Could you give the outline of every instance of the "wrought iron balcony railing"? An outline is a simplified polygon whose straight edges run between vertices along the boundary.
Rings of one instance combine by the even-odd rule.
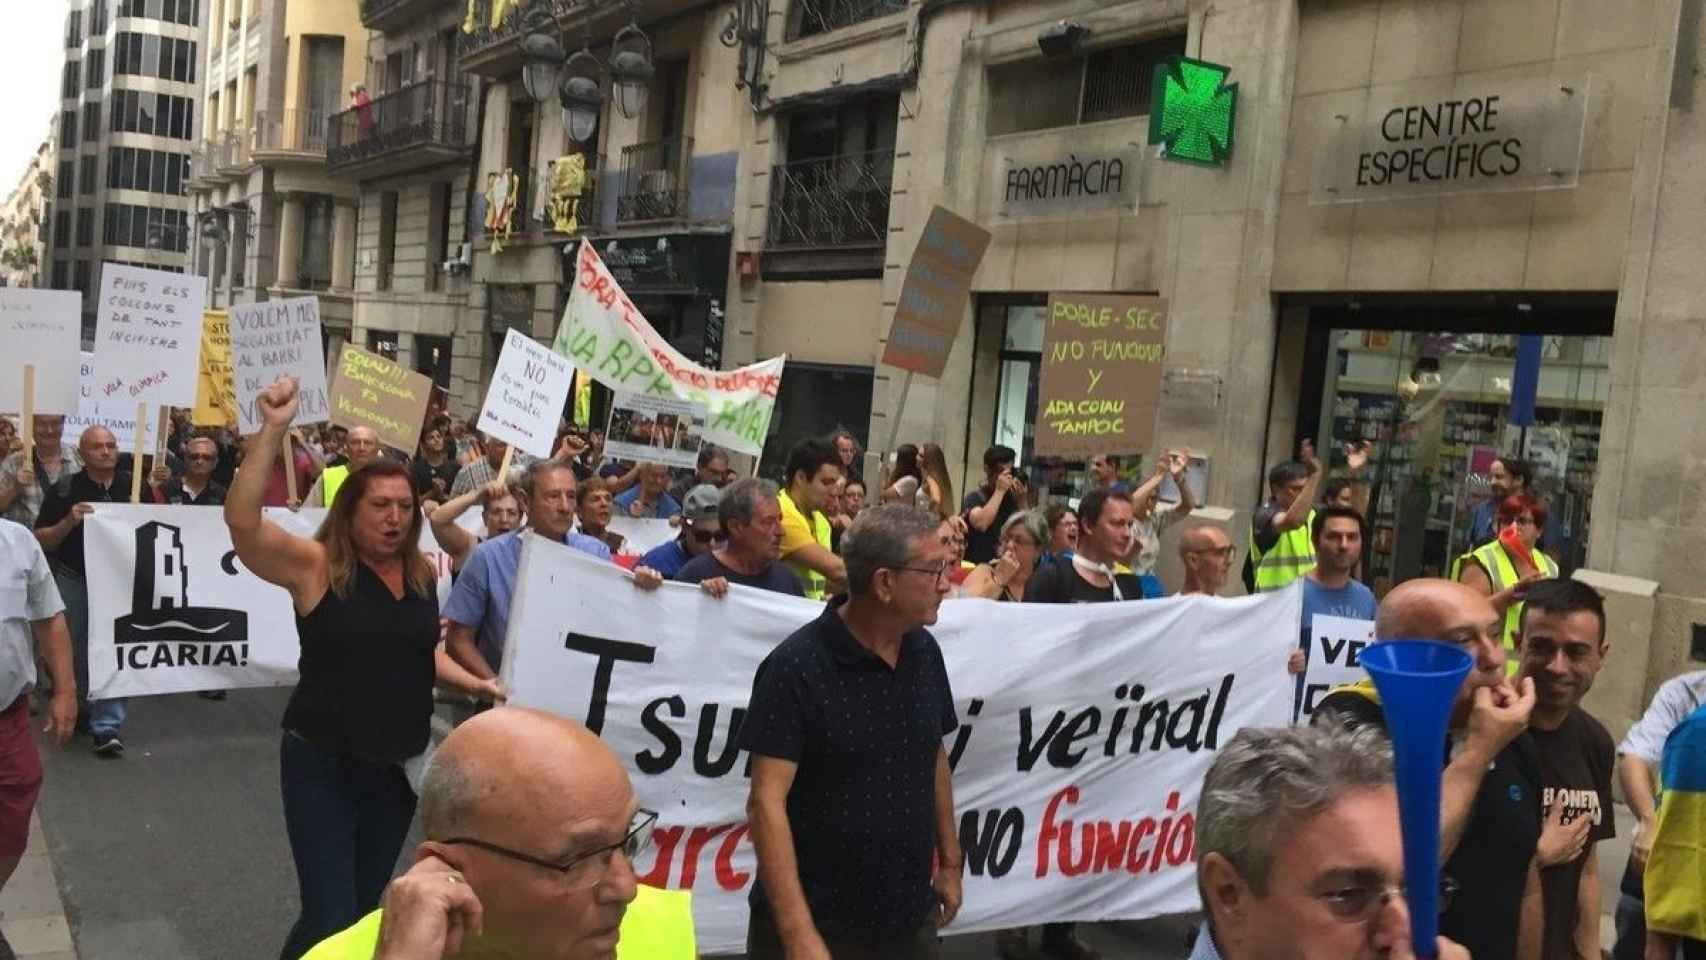
[[[801,38],[821,34],[902,11],[909,6],[908,0],[794,0],[800,11],[794,37]]]
[[[894,155],[892,150],[819,158],[778,165],[772,169],[766,246],[770,248],[880,246],[887,241]]]
[[[424,81],[334,115],[327,124],[326,151],[328,165],[334,167],[369,160],[398,151],[425,145],[459,148],[469,145],[467,114],[470,93],[466,84],[438,81]]]
[[[424,12],[444,6],[447,0],[360,0],[360,16],[363,26],[372,29],[384,30],[393,28],[396,24]],[[460,2],[457,6],[465,6]]]
[[[616,219],[618,223],[686,218],[688,212],[690,167],[693,141],[691,137],[679,137],[666,140],[634,144],[623,148],[621,192],[617,199]]]
[[[310,110],[281,109],[256,113],[253,149],[260,151],[312,153],[318,154],[325,153],[328,115],[324,111]]]
[[[502,46],[517,44],[523,33],[521,13],[524,4],[510,3],[502,20],[494,26],[491,19],[493,0],[469,0],[469,15],[475,30],[461,35],[460,53],[463,58],[480,56]],[[584,10],[592,5],[592,0],[532,0],[532,2],[547,2],[551,12],[560,24],[564,18]]]

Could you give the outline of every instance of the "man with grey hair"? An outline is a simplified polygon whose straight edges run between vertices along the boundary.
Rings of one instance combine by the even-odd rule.
[[[370,427],[359,425],[348,429],[344,447],[348,463],[326,467],[304,496],[303,501],[304,505],[330,507],[335,500],[336,494],[351,473],[376,460],[383,454],[377,431]]]
[[[1325,724],[1312,727],[1241,730],[1220,752],[1205,777],[1197,816],[1198,884],[1206,918],[1190,960],[1276,960],[1280,958],[1329,957],[1339,960],[1412,960],[1409,913],[1403,898],[1404,867],[1390,744],[1376,730]],[[1441,960],[1467,960],[1469,953],[1441,937],[1436,950]]]
[[[782,531],[777,487],[767,479],[748,478],[736,482],[722,491],[717,507],[719,524],[724,537],[723,546],[695,556],[678,571],[675,578],[679,582],[699,584],[705,593],[718,598],[725,597],[731,583],[797,596],[804,596],[798,578],[779,562]]]
[[[613,559],[605,543],[573,530],[576,513],[576,478],[571,466],[563,460],[538,460],[529,465],[520,486],[527,499],[527,527],[488,539],[469,554],[441,615],[449,622],[445,649],[456,662],[482,680],[495,681],[496,673],[491,664],[500,663],[523,544],[522,536],[527,531],[605,561]],[[662,583],[662,576],[642,564],[633,570],[634,584],[641,589],[652,590]]]
[[[939,539],[935,514],[893,503],[867,511],[848,529],[843,546],[849,595],[833,597],[821,615],[797,631],[766,657],[756,673],[740,746],[753,754],[748,814],[760,869],[751,893],[748,955],[753,960],[930,960],[941,955],[937,929],[951,923],[961,903],[963,857],[957,832],[949,764],[941,739],[959,726],[941,651],[928,631],[949,588],[948,548]]]
[[[561,960],[611,960],[620,941],[624,954],[664,960],[689,960],[694,954],[690,893],[640,886],[634,862],[649,846],[658,814],[640,807],[627,773],[612,750],[577,722],[539,711],[501,707],[476,717],[451,732],[429,764],[421,789],[420,814],[424,840],[415,851],[415,866],[389,883],[379,910],[309,951],[304,960],[437,960],[451,956],[554,958]]]

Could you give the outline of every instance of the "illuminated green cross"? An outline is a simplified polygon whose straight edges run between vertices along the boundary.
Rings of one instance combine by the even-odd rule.
[[[1223,84],[1230,67],[1184,57],[1173,57],[1155,66],[1148,142],[1163,145],[1165,158],[1205,166],[1224,166],[1232,151],[1238,84]]]

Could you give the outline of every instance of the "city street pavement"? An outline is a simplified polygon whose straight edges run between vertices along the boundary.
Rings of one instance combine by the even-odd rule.
[[[284,833],[278,791],[278,725],[287,690],[234,691],[226,702],[212,702],[188,695],[131,700],[123,760],[95,759],[84,737],[64,751],[43,747],[46,781],[38,809],[77,954],[83,960],[269,960],[276,955],[297,908],[295,878]],[[1184,956],[1177,924],[1107,924],[1083,928],[1085,937],[1111,960],[1167,960]],[[1600,863],[1609,911],[1627,850],[1629,821],[1620,806],[1619,840],[1601,850]],[[981,960],[995,956],[988,934],[948,938],[944,955],[949,960]],[[31,908],[54,923],[52,904]],[[38,954],[40,960],[65,960],[71,953]],[[0,906],[15,902],[21,891],[9,889]],[[39,876],[47,861],[25,861]],[[8,916],[8,934],[23,915]],[[43,853],[39,834],[29,852]]]

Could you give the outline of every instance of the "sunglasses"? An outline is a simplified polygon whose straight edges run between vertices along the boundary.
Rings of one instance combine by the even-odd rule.
[[[710,543],[720,539],[722,535],[720,530],[706,530],[695,528],[690,531],[695,542],[703,544]]]

